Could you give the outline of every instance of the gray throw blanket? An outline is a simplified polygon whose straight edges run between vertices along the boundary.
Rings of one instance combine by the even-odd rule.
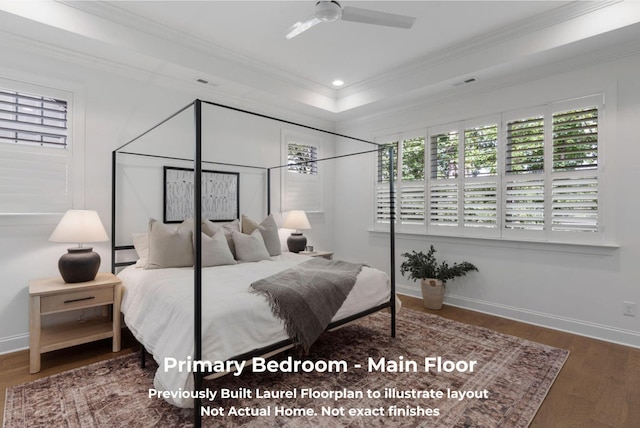
[[[268,300],[274,314],[283,320],[289,337],[301,344],[306,351],[324,331],[344,301],[356,282],[356,278],[364,265],[335,260],[327,260],[323,258],[313,258],[296,266],[252,283],[253,292],[263,294]]]

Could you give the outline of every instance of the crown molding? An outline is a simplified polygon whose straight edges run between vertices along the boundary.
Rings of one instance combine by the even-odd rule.
[[[177,44],[184,48],[228,63],[240,68],[247,69],[279,82],[335,100],[337,95],[336,90],[256,60],[237,52],[182,31],[175,30],[153,20],[130,12],[117,6],[117,2],[111,3],[100,1],[81,1],[57,0],[62,4],[111,22],[129,28],[147,35],[169,43]]]
[[[531,82],[581,70],[586,68],[595,67],[617,61],[621,61],[631,57],[640,56],[640,37],[630,37],[628,41],[624,43],[604,46],[586,54],[576,55],[558,62],[547,63],[534,67],[523,67],[524,71],[517,73],[509,73],[508,78],[483,80],[476,85],[463,86],[455,89],[451,85],[445,90],[434,91],[428,94],[422,93],[416,93],[411,98],[382,109],[375,109],[372,113],[349,114],[337,122],[337,130],[347,132],[353,128],[368,127],[390,117],[409,117],[416,111],[428,108],[429,106],[464,98],[486,94],[489,95],[495,92]],[[376,135],[397,132],[397,130],[385,130],[375,130]],[[415,127],[416,123],[411,123],[404,126],[410,128]],[[640,33],[640,23],[634,31]],[[420,126],[433,126],[423,122]],[[400,128],[405,124],[397,123]],[[358,110],[368,110],[364,107]]]
[[[87,2],[60,0],[53,3],[56,8],[64,8],[79,20],[85,15],[87,19],[86,31],[50,24],[47,31],[58,30],[65,44],[53,45],[55,39],[37,39],[29,33],[20,32],[18,26],[1,29],[7,34],[25,39],[41,47],[46,46],[50,56],[64,57],[68,61],[86,64],[97,63],[142,80],[161,77],[169,82],[204,86],[194,81],[198,78],[209,80],[213,84],[205,86],[208,90],[240,100],[257,100],[294,110],[302,109],[304,113],[335,121],[383,109],[396,109],[403,101],[445,92],[453,81],[491,69],[516,65],[527,54],[536,54],[561,46],[562,41],[554,45],[552,40],[532,46],[531,38],[555,26],[621,3],[622,1],[572,2],[547,12],[439,51],[361,82],[336,90],[268,65],[184,32],[168,28],[155,21],[124,10],[114,2],[95,1]],[[113,55],[101,56],[99,50],[86,49],[89,43],[98,43],[98,47]],[[476,60],[489,58],[485,55],[493,56],[493,60],[483,64]],[[37,18],[34,22],[44,25],[48,21]],[[73,40],[81,40],[80,46],[74,45]]]
[[[622,2],[622,0],[609,0],[611,1],[587,2],[576,1],[538,15],[533,18],[528,18],[472,39],[457,43],[432,53],[427,56],[371,78],[338,90],[337,98],[340,99],[386,85],[394,81],[410,79],[414,76],[428,74],[430,69],[470,55],[543,30],[597,11]]]

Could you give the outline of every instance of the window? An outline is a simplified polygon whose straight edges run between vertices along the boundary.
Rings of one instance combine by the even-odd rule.
[[[390,203],[389,185],[390,177],[390,158],[393,157],[394,163],[394,178],[397,182],[397,164],[398,142],[389,142],[381,145],[378,152],[377,161],[377,180],[375,196],[376,202],[376,222],[382,224],[388,224],[391,218],[390,214],[391,210]]]
[[[602,124],[603,96],[599,95],[494,116],[429,128],[424,166],[416,166],[417,159],[425,156],[425,139],[396,138],[399,177],[397,193],[400,201],[398,231],[412,231],[403,226],[408,224],[423,225],[421,232],[449,235],[541,240],[563,242],[596,242],[602,239],[600,157],[600,140]],[[384,205],[384,187],[379,185],[389,180],[384,176],[385,154],[378,156],[378,196],[376,221],[382,228],[388,220]]]
[[[282,211],[296,210],[304,210],[308,212],[319,212],[323,210],[322,195],[322,184],[321,169],[319,165],[321,140],[312,136],[287,132],[283,132],[283,151],[286,155],[287,168],[283,168],[283,186]]]
[[[480,125],[465,126],[463,144],[463,159],[460,159],[460,164],[464,162],[463,215],[463,224],[466,229],[465,234],[480,233],[494,235],[493,231],[497,229],[498,207],[497,147],[498,139],[498,125],[491,120],[487,120]]]
[[[317,162],[318,158],[317,154],[318,150],[316,146],[305,144],[301,144],[293,142],[289,142],[287,146],[287,157],[288,171],[292,173],[315,175],[318,173],[317,166]]]
[[[8,87],[0,87],[0,214],[36,214],[59,213],[66,211],[71,205],[71,196],[69,179],[71,158],[69,123],[69,94],[47,88],[4,80],[0,80],[0,84]]]
[[[0,89],[0,142],[44,147],[67,148],[67,102],[59,99]]]
[[[396,206],[396,215],[400,222],[408,227],[424,225],[426,216],[425,187],[425,141],[424,132],[415,132],[389,137],[383,140],[378,140],[381,144],[377,162],[376,211],[376,222],[388,224],[390,220],[389,193],[389,164],[390,158],[389,149],[391,148],[394,161],[394,178],[396,194],[399,198],[399,206]]]
[[[552,119],[552,139],[551,218],[551,231],[572,232],[598,232],[598,106],[590,106],[586,108],[573,109],[553,112]]]
[[[456,128],[448,130],[435,130],[430,139],[430,179],[428,188],[429,200],[429,225],[439,227],[458,226],[458,202],[459,150],[459,132]]]

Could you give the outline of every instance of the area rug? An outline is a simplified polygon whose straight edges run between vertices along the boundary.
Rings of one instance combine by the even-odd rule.
[[[203,426],[220,427],[492,427],[498,428],[525,427],[529,425],[568,356],[567,351],[404,308],[398,316],[396,339],[389,336],[389,314],[380,312],[336,331],[324,334],[305,356],[293,350],[273,358],[278,371],[255,373],[246,368],[240,377],[229,376],[205,382],[205,389],[217,397],[213,400],[204,400],[206,415],[202,417]],[[193,425],[193,410],[176,408],[161,399],[148,397],[157,365],[151,360],[145,369],[139,368],[138,355],[127,355],[6,389],[4,427],[188,427]],[[305,361],[309,372],[288,373],[286,362]],[[347,365],[347,371],[339,371],[342,360]],[[333,364],[332,372],[324,371]]]

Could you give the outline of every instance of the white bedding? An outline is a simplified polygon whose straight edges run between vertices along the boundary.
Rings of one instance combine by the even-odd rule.
[[[204,268],[202,272],[202,359],[214,361],[227,359],[287,339],[282,321],[274,316],[265,298],[249,292],[249,285],[259,279],[264,278],[308,260],[310,257],[287,253],[268,261]],[[186,371],[171,370],[165,373],[163,369],[164,358],[169,356],[182,361],[193,355],[194,344],[193,323],[194,304],[193,295],[193,268],[178,268],[146,270],[132,266],[119,273],[124,287],[122,306],[126,324],[139,342],[152,354],[160,366],[155,376],[154,387],[159,390],[170,391],[187,391],[193,389],[193,374]],[[356,283],[346,300],[332,320],[336,321],[389,301],[390,292],[387,275],[379,270],[364,267],[358,276]],[[193,399],[171,398],[170,403],[182,407],[193,407]]]

